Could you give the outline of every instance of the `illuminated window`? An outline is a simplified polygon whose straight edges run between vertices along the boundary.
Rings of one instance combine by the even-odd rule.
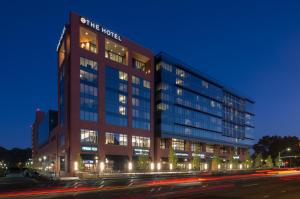
[[[97,144],[98,142],[98,131],[85,129],[81,129],[80,134],[81,132],[80,142],[83,143]]]
[[[206,145],[206,152],[209,153],[214,153],[214,147],[211,145]]]
[[[124,72],[120,71],[119,72],[119,79],[121,80],[128,81],[128,74]]]
[[[176,78],[176,84],[179,85],[183,85],[183,80],[182,80],[178,78]]]
[[[160,149],[166,149],[167,147],[167,139],[161,138],[160,141]]]
[[[164,111],[168,109],[168,105],[163,103],[159,103],[158,105],[157,103],[157,110],[163,110]]]
[[[106,132],[105,137],[106,135],[106,142],[104,143],[108,144],[119,145],[123,146],[127,146],[127,135],[123,134],[115,133]]]
[[[126,102],[126,96],[124,95],[119,94],[119,102],[123,104],[127,103]]]
[[[80,47],[83,49],[85,49],[94,53],[97,53],[97,37],[96,33],[92,32],[87,29],[80,27]]]
[[[126,115],[126,107],[122,106],[119,106],[119,113],[122,115]]]
[[[184,78],[186,76],[185,71],[182,70],[178,68],[176,70],[176,75],[181,77]]]
[[[150,88],[150,82],[146,80],[143,81],[143,86],[146,88]]]
[[[191,151],[194,152],[200,151],[200,144],[198,143],[191,143]]]
[[[133,147],[137,147],[150,148],[150,139],[149,137],[133,136],[132,137],[132,145]]]
[[[133,75],[132,78],[132,83],[135,84],[139,85],[140,83],[140,78]]]
[[[97,70],[98,68],[97,62],[96,62],[92,60],[81,57],[80,58],[80,66],[83,67],[90,69]]]
[[[119,63],[126,64],[127,66],[127,52],[128,52],[127,48],[110,40],[106,39],[105,40],[105,58],[106,58]]]
[[[174,150],[178,150],[183,151],[185,150],[185,144],[184,140],[178,139],[174,139],[173,137],[172,142],[172,146]]]
[[[141,71],[145,71],[146,69],[146,64],[143,62],[136,59],[133,59],[133,64],[134,68]]]
[[[182,95],[182,89],[178,88],[176,90],[177,95]]]

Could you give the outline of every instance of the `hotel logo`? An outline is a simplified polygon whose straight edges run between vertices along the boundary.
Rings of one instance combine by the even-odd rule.
[[[98,24],[87,19],[83,17],[81,17],[80,20],[81,23],[86,25],[108,36],[121,42],[122,40],[120,35],[112,31],[111,30],[101,26]]]

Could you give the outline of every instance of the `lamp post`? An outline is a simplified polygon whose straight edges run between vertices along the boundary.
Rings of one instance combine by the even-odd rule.
[[[279,169],[281,166],[281,156],[280,156],[282,152],[286,151],[290,152],[291,150],[291,148],[289,147],[281,151],[279,151]]]

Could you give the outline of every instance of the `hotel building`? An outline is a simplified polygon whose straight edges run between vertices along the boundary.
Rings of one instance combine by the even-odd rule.
[[[73,175],[77,170],[110,172],[115,171],[127,171],[137,167],[138,158],[142,155],[148,156],[150,162],[162,165],[162,169],[167,169],[169,148],[172,147],[178,157],[180,167],[186,168],[186,164],[196,155],[200,156],[203,163],[209,164],[213,155],[219,155],[226,160],[233,153],[242,160],[244,153],[252,145],[251,132],[253,128],[252,118],[254,114],[249,108],[254,102],[250,99],[240,95],[219,83],[164,53],[160,53],[156,56],[149,50],[110,30],[84,17],[71,12],[69,22],[65,25],[57,47],[58,105],[58,110],[45,112],[36,110],[36,118],[32,126],[32,141],[33,159],[36,165],[41,168],[54,171],[60,175]],[[194,151],[198,146],[200,151]]]

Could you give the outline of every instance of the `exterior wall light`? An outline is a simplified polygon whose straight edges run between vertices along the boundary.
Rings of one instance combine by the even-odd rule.
[[[150,166],[151,171],[153,171],[155,167],[154,163],[152,162],[151,161]]]
[[[208,164],[206,162],[204,165],[204,169],[207,170],[208,168]]]
[[[229,165],[230,171],[232,169],[233,165],[231,164]]]
[[[129,162],[128,165],[128,170],[131,171],[132,171],[133,167],[132,162]]]
[[[191,170],[192,168],[192,164],[190,162],[188,165],[188,169]]]
[[[105,168],[105,166],[104,162],[100,162],[100,172],[103,172]]]
[[[161,163],[157,163],[157,170],[159,171],[161,168]]]
[[[218,171],[219,170],[221,169],[221,165],[219,163],[217,167],[218,167]]]
[[[173,170],[173,166],[171,162],[169,165],[169,169],[172,170]]]
[[[243,165],[241,163],[239,166],[240,169],[243,169]]]
[[[74,163],[74,171],[78,171],[78,162],[76,160]]]
[[[43,156],[43,157],[44,162],[47,158],[46,156]]]

